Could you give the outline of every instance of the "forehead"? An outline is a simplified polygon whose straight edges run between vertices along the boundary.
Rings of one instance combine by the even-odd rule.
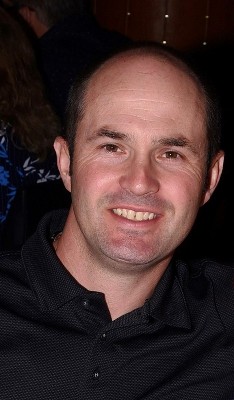
[[[194,93],[201,95],[201,90],[198,85],[185,68],[171,61],[160,56],[153,56],[148,54],[142,55],[124,54],[108,61],[95,73],[91,79],[87,89],[87,94],[88,96],[92,95],[94,97],[100,95],[100,92],[109,91],[115,89],[119,90],[123,89],[142,90],[150,88],[157,99],[158,92],[154,89],[162,90],[169,93],[176,92],[179,94],[184,92],[184,95]]]
[[[168,120],[176,120],[178,124],[181,123],[192,124],[195,119],[200,120],[204,128],[205,116],[205,98],[201,89],[187,71],[171,62],[162,58],[157,58],[150,55],[125,55],[108,61],[95,73],[88,84],[85,99],[85,120],[94,121],[99,114],[108,123],[122,120],[126,122],[135,119],[143,121],[149,124],[150,121],[157,122],[161,119],[161,122],[167,124]]]

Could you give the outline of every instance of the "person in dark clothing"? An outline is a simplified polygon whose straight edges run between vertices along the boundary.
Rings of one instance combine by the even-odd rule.
[[[191,230],[200,207],[209,201],[219,182],[223,167],[224,153],[220,147],[219,111],[199,77],[181,59],[167,48],[156,44],[138,43],[110,57],[81,79],[76,80],[69,95],[64,136],[57,137],[54,144],[61,177],[66,188],[71,193],[72,203],[68,211],[61,210],[50,213],[43,217],[36,232],[26,242],[20,251],[0,255],[0,317],[1,321],[0,350],[0,392],[3,399],[98,400],[173,399],[208,400],[232,400],[234,396],[234,322],[232,306],[234,299],[234,266],[221,264],[211,259],[179,259],[175,251]]]
[[[0,7],[0,248],[2,249],[10,210],[17,194],[24,188],[32,187],[43,182],[50,182],[60,180],[53,144],[55,138],[61,131],[61,124],[47,97],[44,83],[38,69],[33,47],[21,26],[4,8]]]
[[[39,64],[48,88],[48,94],[59,115],[63,118],[68,94],[70,87],[78,73],[83,74],[86,69],[93,63],[99,60],[115,49],[121,47],[130,42],[130,39],[114,31],[104,29],[98,24],[91,11],[91,7],[88,0],[47,0],[43,1],[37,0],[15,0],[14,3],[23,19],[29,24],[38,39],[36,43]]]

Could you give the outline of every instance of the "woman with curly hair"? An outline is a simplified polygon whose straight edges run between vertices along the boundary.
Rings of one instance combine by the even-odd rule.
[[[57,167],[53,146],[54,138],[59,134],[61,129],[59,121],[47,98],[44,85],[38,69],[33,46],[26,32],[18,21],[10,13],[0,6],[0,233],[18,189],[32,184],[59,179],[59,173]]]

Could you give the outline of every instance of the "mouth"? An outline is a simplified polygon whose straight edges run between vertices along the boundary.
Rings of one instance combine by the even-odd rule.
[[[129,220],[136,221],[144,221],[151,220],[155,219],[157,215],[154,213],[147,211],[137,211],[126,209],[122,209],[119,208],[111,210],[117,215],[120,216]]]

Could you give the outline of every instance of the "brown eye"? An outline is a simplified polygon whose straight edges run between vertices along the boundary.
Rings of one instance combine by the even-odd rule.
[[[117,152],[119,151],[119,147],[116,145],[112,144],[108,144],[103,147],[105,148],[107,152]]]
[[[178,153],[173,151],[169,151],[165,153],[165,157],[169,159],[175,159],[179,157]]]

